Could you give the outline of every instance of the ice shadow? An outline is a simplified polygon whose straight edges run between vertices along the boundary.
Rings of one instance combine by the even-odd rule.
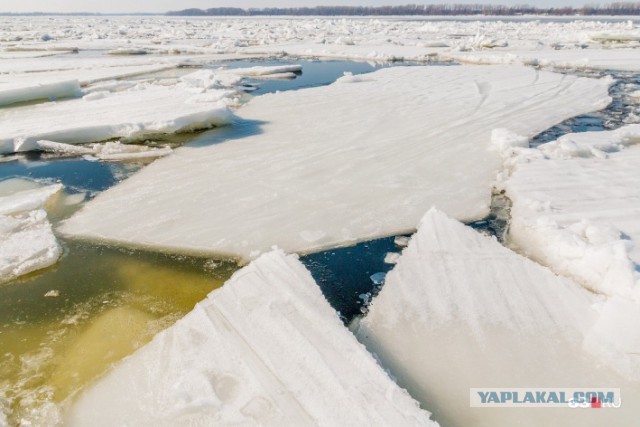
[[[235,116],[230,125],[215,128],[204,132],[199,135],[192,141],[185,145],[185,147],[194,148],[201,148],[241,139],[256,135],[263,134],[263,126],[268,122],[257,120],[250,120],[242,119]]]

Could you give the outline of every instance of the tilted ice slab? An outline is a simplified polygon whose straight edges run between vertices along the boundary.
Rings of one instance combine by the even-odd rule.
[[[594,80],[507,66],[480,67],[462,66],[458,67],[399,67],[381,70],[358,79],[347,79],[326,87],[261,96],[239,111],[241,119],[231,140],[213,137],[213,145],[182,148],[94,199],[61,227],[66,235],[184,251],[192,251],[233,255],[248,259],[276,244],[289,252],[305,252],[413,230],[424,211],[434,204],[460,220],[483,218],[489,211],[491,185],[502,162],[498,153],[489,150],[491,129],[508,120],[524,135],[533,135],[566,118],[604,107],[609,101],[607,80]]]
[[[52,227],[47,218],[47,213],[43,208],[50,198],[62,190],[62,185],[58,184],[15,191],[8,188],[15,185],[24,186],[21,182],[14,183],[15,179],[0,183],[0,283],[51,265],[55,263],[63,252],[52,231]]]
[[[408,394],[393,383],[372,357],[344,326],[335,312],[326,301],[310,274],[296,258],[274,250],[238,272],[221,288],[213,292],[191,312],[173,326],[157,335],[152,342],[117,365],[113,370],[82,394],[69,411],[65,424],[76,425],[260,425],[271,426],[294,425],[359,426],[380,425],[437,426]]]
[[[640,125],[630,125],[614,131],[570,134],[542,146],[537,150],[524,150],[516,155],[513,174],[503,185],[513,203],[509,239],[524,252],[559,273],[571,276],[593,291],[640,301],[640,176],[640,146],[632,144],[640,142]]]
[[[51,140],[63,143],[82,143],[102,141],[114,138],[141,139],[153,134],[182,132],[228,124],[232,115],[224,103],[191,101],[193,94],[178,87],[166,87],[154,85],[146,85],[141,89],[115,93],[99,99],[80,99],[57,103],[49,103],[0,111],[0,153],[6,153],[33,150],[38,148],[36,142],[40,140]]]
[[[79,145],[65,144],[52,141],[40,140],[37,143],[38,148],[43,151],[68,156],[84,156],[88,160],[123,161],[137,159],[146,159],[162,157],[170,154],[174,151],[168,146],[160,148],[150,147],[143,145],[133,145],[123,144],[119,141],[107,142],[103,144]]]
[[[386,282],[355,334],[409,392],[444,425],[464,426],[559,425],[602,425],[603,419],[572,409],[494,409],[469,407],[470,388],[508,387],[594,387],[598,385],[622,388],[623,401],[637,398],[640,391],[640,365],[635,355],[640,348],[640,306],[627,304],[617,299],[608,300],[595,296],[576,284],[507,249],[497,242],[433,209],[424,216],[419,229],[393,269],[386,277]],[[605,419],[621,426],[629,423],[640,414],[637,407],[623,404],[623,409],[609,411]]]
[[[242,68],[237,68],[225,70],[222,70],[222,74],[226,72],[231,73],[235,75],[246,77],[256,77],[274,75],[282,74],[287,73],[294,73],[302,71],[302,65],[292,65],[266,66],[257,66]]]

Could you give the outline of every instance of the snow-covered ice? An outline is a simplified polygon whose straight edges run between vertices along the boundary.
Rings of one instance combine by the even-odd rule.
[[[640,192],[638,185],[640,175],[640,125],[629,125],[613,131],[568,134],[535,150],[523,150],[515,154],[512,174],[502,185],[513,204],[509,236],[510,242],[528,255],[558,272],[572,277],[593,291],[618,296],[640,302]]]
[[[568,117],[605,107],[610,99],[607,92],[610,81],[581,78],[510,66],[397,67],[376,71],[357,83],[337,82],[331,86],[260,96],[238,111],[237,134],[225,142],[224,137],[207,146],[184,147],[94,199],[61,227],[65,235],[183,251],[232,255],[248,259],[276,244],[289,252],[306,252],[414,230],[422,213],[435,203],[457,219],[468,220],[483,218],[489,211],[491,185],[503,160],[496,151],[489,150],[492,130],[505,122],[513,123],[517,132],[530,137]],[[106,220],[103,212],[113,213]]]
[[[623,401],[632,402],[639,395],[640,365],[636,356],[640,346],[635,332],[640,325],[639,305],[627,304],[617,298],[608,299],[594,295],[575,283],[513,252],[499,243],[452,219],[433,208],[424,217],[419,228],[393,270],[386,277],[385,284],[357,329],[356,335],[409,392],[444,425],[484,425],[499,426],[522,425],[601,425],[606,420],[613,424],[625,425],[637,418],[637,407],[632,404],[609,412],[605,418],[594,419],[592,414],[567,408],[547,410],[521,408],[517,410],[469,408],[469,388],[474,387],[591,387],[605,385],[623,388]]]
[[[52,197],[61,191],[62,185],[58,184],[43,186],[39,186],[23,180],[15,179],[0,182],[0,282],[4,282],[39,269],[52,265],[58,260],[62,251],[54,235],[44,207]]]
[[[346,328],[326,301],[309,273],[295,257],[276,250],[261,257],[237,273],[221,288],[214,291],[191,312],[173,326],[157,335],[152,342],[115,366],[112,371],[80,395],[66,415],[66,425],[209,425],[347,425],[354,426],[385,425],[436,425],[408,394],[397,386]]]

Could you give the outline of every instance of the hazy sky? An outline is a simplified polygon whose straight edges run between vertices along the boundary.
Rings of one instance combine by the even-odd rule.
[[[179,10],[192,7],[205,9],[213,7],[228,6],[247,8],[248,7],[288,7],[326,5],[367,5],[376,6],[383,5],[426,4],[416,0],[333,0],[329,1],[309,0],[270,0],[266,1],[254,0],[110,0],[106,1],[86,0],[0,0],[0,12],[92,12],[115,13],[148,12],[165,12],[171,10]],[[579,6],[589,2],[582,0],[490,0],[433,0],[425,3],[472,3],[495,4],[527,4],[546,7],[571,5]]]

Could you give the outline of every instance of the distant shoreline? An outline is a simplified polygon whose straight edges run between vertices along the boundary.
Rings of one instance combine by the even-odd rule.
[[[551,17],[574,17],[578,18],[595,17],[607,17],[640,16],[640,2],[618,2],[605,5],[595,5],[579,7],[559,6],[546,8],[527,6],[515,6],[472,4],[441,4],[390,6],[328,6],[281,8],[256,8],[218,7],[205,9],[191,8],[163,13],[138,12],[134,13],[46,12],[30,12],[20,13],[4,11],[0,12],[0,16],[86,16],[91,17],[114,16],[142,16],[237,17],[258,17],[262,16],[283,17],[400,17],[437,17],[441,18],[462,17],[523,17],[528,16]]]
[[[594,6],[575,7],[563,6],[546,8],[527,6],[516,6],[469,4],[440,4],[418,5],[414,4],[399,6],[329,6],[282,8],[252,8],[246,9],[231,7],[220,7],[205,9],[192,8],[167,12],[168,16],[441,16],[513,16],[530,15],[553,16],[617,16],[621,15],[628,16],[640,15],[640,2],[618,2],[602,6],[598,5]]]

